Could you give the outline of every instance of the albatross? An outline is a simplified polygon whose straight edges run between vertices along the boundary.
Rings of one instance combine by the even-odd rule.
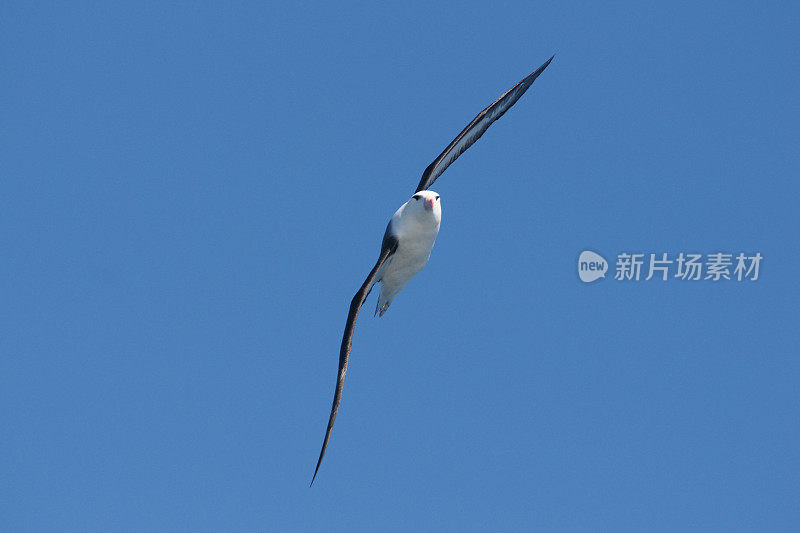
[[[385,231],[378,259],[351,302],[340,348],[337,379],[330,416],[320,454],[311,483],[313,484],[326,451],[339,407],[352,344],[354,329],[359,312],[375,283],[380,283],[380,290],[375,313],[382,317],[398,293],[427,263],[437,237],[441,221],[441,210],[440,195],[430,189],[439,176],[466,150],[479,139],[490,126],[514,105],[552,61],[553,56],[542,65],[515,85],[477,115],[424,171],[414,195],[396,211],[391,218]]]

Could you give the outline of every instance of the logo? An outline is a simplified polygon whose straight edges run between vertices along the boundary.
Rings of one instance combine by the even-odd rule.
[[[760,252],[750,253],[741,252],[737,254],[725,252],[716,252],[707,254],[687,252],[671,253],[653,253],[624,252],[617,254],[613,278],[617,281],[648,281],[652,280],[665,281],[676,278],[682,281],[733,281],[738,282],[758,280],[763,257]],[[588,283],[605,278],[610,266],[605,259],[597,253],[588,250],[581,252],[578,261],[578,274],[581,282]]]
[[[595,281],[600,278],[604,278],[608,268],[608,263],[604,258],[595,252],[586,250],[581,253],[578,260],[578,275],[582,282],[589,283]]]

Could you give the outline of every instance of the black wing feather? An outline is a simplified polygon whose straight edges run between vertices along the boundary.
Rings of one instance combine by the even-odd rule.
[[[324,440],[311,484],[312,486],[326,451],[341,399],[342,391],[350,353],[355,325],[360,309],[376,280],[379,269],[397,248],[397,238],[390,234],[388,227],[383,240],[382,248],[379,258],[359,290],[352,299],[341,345],[337,381],[329,420]]]
[[[514,86],[493,103],[479,113],[471,123],[467,125],[442,153],[427,167],[423,174],[416,191],[417,192],[430,188],[439,176],[466,150],[479,139],[492,123],[498,119],[511,107],[515,104],[550,63],[554,57],[554,55],[541,66]]]

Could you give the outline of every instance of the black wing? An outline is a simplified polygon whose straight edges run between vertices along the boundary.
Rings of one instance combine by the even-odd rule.
[[[475,118],[426,169],[423,174],[416,191],[417,192],[430,188],[439,176],[466,150],[479,139],[492,123],[498,119],[511,107],[515,104],[550,63],[554,57],[554,55],[541,66],[514,86],[497,100],[478,114]]]
[[[391,236],[388,228],[383,240],[382,249],[378,260],[359,290],[352,299],[341,345],[337,381],[328,425],[322,447],[311,484],[312,486],[325,453],[331,434],[340,402],[352,344],[352,339],[358,314],[373,285],[377,280],[375,279],[380,268],[397,248],[398,241],[395,236]]]

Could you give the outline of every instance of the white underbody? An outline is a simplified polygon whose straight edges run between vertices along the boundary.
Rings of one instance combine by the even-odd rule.
[[[424,267],[429,258],[439,231],[441,216],[441,210],[437,195],[431,191],[423,191],[426,196],[437,197],[433,208],[425,209],[423,201],[411,199],[396,212],[391,221],[392,232],[398,239],[397,249],[383,265],[377,278],[382,283],[376,311],[382,316],[400,290]]]

